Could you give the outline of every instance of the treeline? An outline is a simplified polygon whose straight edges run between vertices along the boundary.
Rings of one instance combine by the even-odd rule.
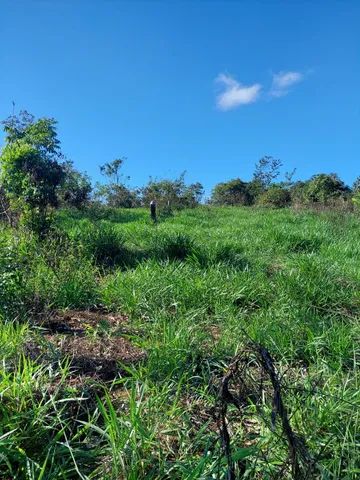
[[[12,115],[1,123],[5,134],[5,143],[0,154],[0,218],[12,224],[20,223],[41,235],[51,227],[53,210],[62,206],[80,208],[95,204],[129,208],[149,205],[150,201],[155,200],[160,210],[166,213],[176,209],[197,207],[203,200],[204,192],[202,184],[198,182],[190,184],[185,183],[185,174],[181,174],[178,178],[158,180],[151,178],[147,184],[140,188],[132,188],[127,185],[129,178],[122,175],[122,168],[125,158],[120,158],[100,166],[100,171],[105,179],[104,183],[97,183],[93,187],[89,176],[76,170],[72,162],[65,158],[61,150],[56,128],[56,120],[52,118],[37,118],[25,111],[21,111],[18,115]],[[360,176],[350,188],[335,174],[318,174],[305,181],[293,181],[295,171],[285,174],[284,179],[279,182],[282,161],[266,155],[255,166],[252,179],[246,182],[238,178],[216,185],[206,203],[214,205],[242,205],[246,206],[259,205],[281,208],[293,205],[321,205],[333,207],[342,206],[349,208],[360,205]]]
[[[255,166],[255,170],[251,181],[245,182],[238,178],[218,184],[214,187],[210,201],[213,205],[241,205],[250,206],[255,205],[282,208],[290,206],[346,208],[350,210],[360,203],[360,176],[356,179],[352,187],[345,184],[336,173],[321,173],[314,175],[306,181],[293,181],[296,170],[285,174],[283,180],[278,181],[282,164],[281,160],[265,155]]]

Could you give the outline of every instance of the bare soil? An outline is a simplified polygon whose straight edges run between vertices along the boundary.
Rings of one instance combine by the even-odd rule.
[[[41,326],[52,332],[75,334],[82,334],[91,329],[97,329],[100,327],[107,328],[112,330],[125,329],[128,322],[128,317],[124,315],[101,312],[102,311],[78,310],[55,311],[39,322]]]
[[[29,341],[25,346],[25,354],[32,359],[45,363],[53,363],[65,358],[69,359],[72,370],[72,376],[92,376],[106,380],[111,379],[122,372],[121,365],[131,365],[137,363],[146,357],[146,352],[131,343],[128,339],[123,336],[129,329],[126,325],[128,321],[127,316],[96,311],[88,311],[71,310],[63,312],[55,312],[39,323],[45,330],[37,341]]]

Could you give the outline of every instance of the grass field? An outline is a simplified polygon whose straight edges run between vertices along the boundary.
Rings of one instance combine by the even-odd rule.
[[[105,210],[101,212],[59,211],[54,233],[41,243],[24,233],[3,227],[0,232],[0,398],[0,479],[227,479],[231,472],[219,434],[219,388],[234,355],[247,362],[245,395],[240,410],[230,403],[227,412],[228,430],[236,478],[260,479],[292,478],[288,447],[279,412],[273,405],[272,390],[252,346],[261,345],[271,354],[282,388],[282,397],[296,441],[301,471],[296,478],[359,479],[359,409],[360,217],[349,214],[278,211],[256,209],[203,207],[181,212],[152,225],[145,210]],[[54,311],[65,327],[71,315],[80,317],[78,335],[71,324],[66,332],[54,326]],[[81,312],[91,309],[97,321],[86,319]],[[230,388],[238,395],[239,375]]]

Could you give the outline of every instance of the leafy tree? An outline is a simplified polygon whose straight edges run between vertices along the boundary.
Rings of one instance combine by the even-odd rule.
[[[11,225],[13,224],[13,217],[12,213],[10,209],[10,203],[6,195],[5,189],[1,184],[0,187],[0,219],[1,221],[5,221]]]
[[[359,209],[360,209],[360,176],[358,176],[355,180],[352,186],[352,201],[356,208]]]
[[[185,207],[189,208],[193,208],[199,205],[204,195],[204,189],[203,185],[199,182],[196,182],[185,187],[181,199]]]
[[[114,160],[101,166],[100,170],[103,175],[108,178],[109,183],[103,185],[98,183],[96,186],[95,198],[113,207],[118,207],[131,208],[137,206],[139,203],[137,191],[128,188],[122,180],[124,178],[128,181],[130,177],[124,177],[120,171],[126,159],[123,157]]]
[[[345,197],[350,193],[350,189],[345,184],[334,172],[330,174],[318,174],[313,176],[307,183],[305,189],[305,198],[307,202],[320,203],[326,204],[330,201],[340,197]]]
[[[77,208],[81,208],[89,202],[92,189],[91,181],[89,176],[78,171],[74,167],[72,162],[67,161],[63,164],[64,172],[64,180],[59,191],[59,196],[62,204]]]
[[[101,166],[100,165],[100,170],[103,175],[109,178],[110,182],[118,185],[120,182],[121,177],[123,176],[120,172],[120,170],[124,163],[126,159],[124,156],[123,158],[119,158],[112,161]],[[129,179],[129,177],[126,178]]]
[[[258,162],[255,166],[255,171],[253,177],[253,182],[261,187],[263,191],[269,188],[272,183],[280,174],[280,169],[283,165],[282,161],[271,156],[263,156]]]
[[[292,184],[289,189],[291,197],[291,202],[294,204],[302,204],[306,203],[306,190],[308,182],[301,181],[297,181]]]
[[[212,192],[211,203],[215,205],[252,205],[254,196],[251,191],[250,184],[241,180],[240,178],[236,178],[227,182],[220,183],[215,186]]]
[[[119,183],[120,184],[113,183],[105,185],[97,183],[94,195],[95,199],[112,207],[123,208],[132,208],[139,206],[140,200],[139,202],[138,194],[137,190],[130,189],[123,184]]]
[[[0,157],[0,181],[12,208],[20,212],[23,223],[36,232],[40,234],[44,233],[49,226],[51,220],[50,209],[58,204],[57,191],[64,179],[64,169],[60,162],[63,157],[60,150],[60,143],[57,137],[56,122],[53,118],[42,118],[36,121],[32,115],[25,111],[21,111],[18,117],[14,115],[2,122],[5,133],[5,144]]]
[[[289,206],[291,202],[291,195],[289,190],[280,185],[271,185],[267,190],[260,195],[258,202],[260,205],[267,206],[275,208],[283,208]]]
[[[188,185],[185,184],[185,171],[175,180],[164,179],[158,181],[151,178],[147,185],[141,189],[141,198],[142,204],[147,206],[153,200],[155,200],[160,209],[166,210],[186,208],[192,208],[198,205],[200,202],[204,192],[203,187],[199,182]]]

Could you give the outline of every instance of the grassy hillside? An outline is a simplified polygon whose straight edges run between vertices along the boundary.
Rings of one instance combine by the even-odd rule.
[[[0,256],[0,478],[33,479],[79,478],[118,479],[231,479],[222,419],[225,408],[235,476],[252,479],[289,478],[356,479],[359,474],[359,406],[360,218],[355,216],[325,213],[201,207],[165,218],[153,226],[146,210],[109,210],[101,212],[60,211],[53,234],[40,243],[27,234],[1,227]],[[274,388],[263,353],[270,354],[281,389],[281,397],[295,440],[289,442],[278,397],[273,401]],[[239,371],[233,365],[227,400],[221,385],[236,354]],[[299,463],[299,471],[291,472],[290,463]],[[235,396],[241,405],[228,399]]]

